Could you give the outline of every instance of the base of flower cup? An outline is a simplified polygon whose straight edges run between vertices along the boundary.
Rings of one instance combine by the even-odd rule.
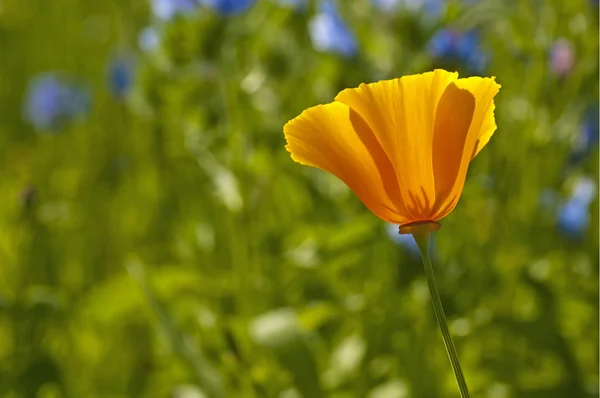
[[[441,226],[441,224],[435,221],[429,220],[424,221],[418,221],[405,224],[399,226],[399,234],[413,234],[416,232],[434,232],[438,230]]]

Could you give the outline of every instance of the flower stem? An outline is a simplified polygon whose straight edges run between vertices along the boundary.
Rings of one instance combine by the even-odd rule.
[[[448,328],[446,319],[435,279],[429,251],[430,247],[430,232],[424,228],[420,228],[412,233],[415,240],[420,250],[430,292],[432,299],[435,315],[440,328],[445,346],[462,398],[469,398],[469,392],[459,362],[457,353]]]

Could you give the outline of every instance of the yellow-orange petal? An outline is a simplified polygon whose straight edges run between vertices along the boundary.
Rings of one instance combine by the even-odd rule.
[[[382,175],[375,159],[365,144],[373,135],[372,131],[360,116],[346,105],[338,101],[329,104],[316,106],[305,110],[301,115],[290,121],[284,126],[284,132],[287,142],[286,148],[297,162],[322,169],[333,174],[343,181],[375,215],[386,221],[401,224],[407,222],[399,198],[390,197],[397,183],[394,175]]]
[[[394,168],[399,184],[402,203],[407,209],[407,215],[410,222],[427,219],[435,200],[435,189],[432,156],[432,146],[435,114],[438,102],[447,86],[458,77],[457,73],[451,73],[440,69],[423,74],[406,76],[396,79],[368,84],[362,84],[357,88],[343,90],[334,100],[346,104],[360,115],[370,127]]]
[[[466,141],[476,105],[475,97],[468,90],[458,88],[455,83],[451,83],[446,89],[441,97],[437,107],[435,119],[433,143],[433,163],[435,182],[436,200],[428,219],[437,220],[443,217],[443,212],[450,204],[456,200],[454,189],[461,166]]]
[[[447,196],[447,200],[435,208],[435,219],[439,220],[449,214],[457,204],[463,189],[470,161],[485,145],[489,140],[496,128],[494,117],[494,106],[493,99],[500,89],[500,85],[495,82],[494,78],[471,77],[457,80],[453,83],[459,88],[467,90],[472,94],[475,99],[475,108],[467,135],[464,141],[464,148],[461,154],[460,166],[456,175],[451,191]]]
[[[458,79],[456,83],[458,87],[466,89],[472,93],[476,99],[476,107],[473,118],[472,125],[469,132],[469,137],[475,141],[475,145],[470,159],[477,155],[489,141],[497,127],[495,122],[494,111],[495,109],[494,98],[501,87],[495,80],[495,77],[487,78],[475,77]]]

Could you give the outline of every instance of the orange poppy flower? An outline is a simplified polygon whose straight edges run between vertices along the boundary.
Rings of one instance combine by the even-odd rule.
[[[283,126],[288,149],[294,161],[330,172],[343,181],[374,214],[383,220],[401,225],[399,233],[411,233],[413,225],[429,224],[432,231],[440,227],[437,221],[445,217],[455,208],[463,189],[469,163],[486,144],[496,129],[493,99],[500,87],[493,78],[472,77],[459,79],[458,73],[436,70],[431,72],[368,84],[340,92],[333,102],[309,108]]]

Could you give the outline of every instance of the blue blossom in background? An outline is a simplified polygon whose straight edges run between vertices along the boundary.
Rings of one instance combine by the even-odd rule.
[[[586,177],[579,180],[575,185],[571,196],[558,208],[558,225],[561,232],[571,238],[581,238],[589,226],[590,218],[589,208],[595,197],[596,193],[596,185],[594,180]]]
[[[201,0],[204,5],[208,6],[216,11],[220,14],[226,16],[234,15],[242,13],[246,11],[254,4],[256,0]]]
[[[400,8],[400,7],[404,1],[405,0],[371,0],[371,2],[375,8],[381,11],[385,12],[389,12],[394,11]]]
[[[315,48],[320,51],[333,53],[348,57],[356,56],[357,50],[357,43],[354,35],[347,25],[341,19],[333,2],[329,1],[324,1],[321,5],[320,11],[313,17],[309,23],[309,30],[311,39]]]
[[[583,235],[589,224],[590,215],[586,204],[580,201],[573,199],[569,199],[559,208],[558,223],[560,230],[566,235],[573,238],[577,238]]]
[[[599,140],[599,124],[600,120],[599,113],[599,108],[597,104],[590,109],[585,116],[582,128],[582,134],[585,145],[588,148],[598,144]]]
[[[42,130],[51,129],[56,126],[63,115],[63,98],[66,94],[66,89],[62,83],[57,80],[54,76],[46,75],[37,78],[30,82],[26,97],[26,104],[25,115],[27,120],[36,128]]]
[[[458,39],[458,35],[453,31],[446,29],[440,30],[430,39],[428,48],[430,53],[435,57],[442,58],[450,57],[455,55],[456,49],[456,43]]]
[[[90,105],[90,99],[88,93],[83,88],[66,83],[54,73],[46,73],[33,78],[30,82],[27,89],[24,107],[24,117],[32,126],[41,131],[51,131],[60,128],[64,122],[75,117],[84,115],[89,111]]]
[[[121,56],[113,59],[109,64],[108,77],[109,88],[115,96],[121,98],[127,95],[133,83],[134,63],[132,58],[128,56]]]
[[[400,9],[413,12],[418,11],[422,11],[427,16],[436,18],[440,16],[445,6],[445,0],[371,0],[371,2],[375,8],[383,12],[392,12]]]
[[[454,50],[459,58],[467,60],[478,50],[479,42],[479,37],[476,31],[471,30],[465,33],[456,35],[455,49]]]
[[[308,0],[273,0],[276,4],[282,7],[295,9],[299,8],[303,8],[308,4]]]
[[[598,144],[599,140],[599,110],[597,105],[590,108],[585,114],[580,127],[580,131],[574,146],[569,162],[572,166],[582,161]]]
[[[458,57],[463,60],[470,70],[478,73],[482,73],[487,65],[488,61],[488,57],[481,48],[479,35],[477,31],[472,30],[460,36],[457,45],[457,49]]]
[[[160,20],[170,20],[176,16],[191,13],[199,6],[195,0],[152,0],[152,11],[155,17]]]
[[[145,52],[151,52],[155,51],[158,47],[160,43],[160,38],[159,33],[156,27],[152,26],[148,26],[141,31],[138,37],[138,44],[141,50]]]
[[[418,3],[422,3],[422,8],[426,15],[437,18],[441,16],[441,15],[445,9],[446,5],[446,0],[422,0]],[[418,2],[414,0],[404,0],[408,3],[413,3]]]
[[[457,61],[468,67],[469,70],[476,73],[482,73],[488,62],[488,55],[481,49],[479,35],[477,31],[473,30],[463,33],[456,32],[448,29],[444,29],[439,31],[431,38],[428,46],[430,54],[435,58]]]

